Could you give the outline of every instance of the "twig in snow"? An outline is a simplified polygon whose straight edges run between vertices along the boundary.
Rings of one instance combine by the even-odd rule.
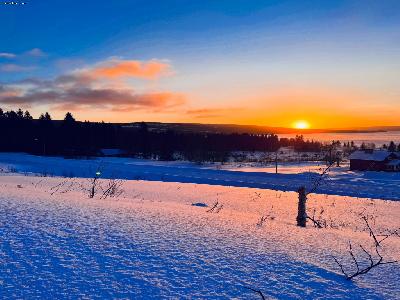
[[[342,273],[346,278],[347,280],[351,280],[356,277],[368,273],[372,269],[381,265],[399,263],[396,260],[392,261],[385,261],[379,250],[381,246],[381,242],[387,238],[387,237],[381,240],[378,240],[372,229],[369,224],[367,218],[363,218],[366,223],[369,230],[369,235],[373,238],[374,242],[376,257],[373,257],[371,253],[366,250],[362,245],[358,245],[362,251],[368,258],[369,264],[365,267],[360,267],[360,264],[355,255],[353,249],[351,242],[349,242],[349,254],[357,270],[350,273],[345,271],[344,267],[334,256],[333,258],[339,266]],[[392,235],[390,234],[388,237]]]
[[[205,212],[212,213],[219,213],[223,207],[223,204],[219,204],[219,201],[217,200],[210,209],[209,209]]]
[[[323,182],[331,167],[333,166],[334,162],[331,162],[318,177],[314,182],[312,188],[307,193],[305,186],[301,186],[297,191],[298,195],[298,213],[296,218],[297,226],[302,227],[306,227],[307,218],[312,220],[311,218],[307,216],[306,209],[307,196],[310,194],[315,192]],[[316,224],[314,221],[314,225]]]
[[[272,204],[271,209],[266,215],[262,215],[259,220],[256,224],[258,227],[262,227],[264,224],[268,219],[273,220],[275,219],[275,215],[274,217],[272,213],[273,211],[273,206]]]
[[[373,239],[375,243],[375,246],[380,246],[380,241],[378,241],[375,235],[368,222],[368,220],[366,216],[363,216],[362,219],[364,220],[369,231],[369,234]]]
[[[265,300],[266,299],[264,295],[261,290],[257,290],[250,287],[245,287],[245,288],[254,292],[260,295],[261,299]]]
[[[319,214],[319,219],[317,219],[315,215],[316,213],[316,209],[313,210],[313,215],[311,216],[307,214],[307,219],[311,220],[313,223],[315,228],[326,228],[327,226],[327,221],[322,218],[322,216],[324,212],[325,211],[323,207],[321,207],[321,210]]]
[[[384,237],[378,241],[380,242],[378,243],[381,243],[388,238],[392,236],[395,236],[400,237],[400,228],[398,228],[398,229],[390,231],[390,229],[388,234],[380,234],[376,236],[382,237]]]
[[[206,211],[208,212],[212,212],[218,207],[219,203],[217,200],[212,207],[208,210]]]
[[[267,220],[267,216],[262,215],[256,225],[259,227],[262,227],[265,221]]]
[[[220,206],[215,209],[215,213],[219,213],[223,207],[223,204],[220,205]]]
[[[108,197],[118,197],[124,192],[122,188],[123,182],[123,180],[115,179],[110,179],[107,184],[106,189],[105,187],[104,191],[102,187],[103,193],[100,198],[101,199],[105,199]]]
[[[308,195],[315,192],[319,188],[326,178],[326,176],[330,170],[331,168],[335,163],[336,162],[332,162],[325,168],[321,174],[319,174],[318,178],[314,181],[313,186],[310,190],[310,191],[305,194]]]

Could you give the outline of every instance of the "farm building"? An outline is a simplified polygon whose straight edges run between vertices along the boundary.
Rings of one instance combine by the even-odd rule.
[[[399,172],[400,170],[400,159],[395,159],[388,162],[386,171],[395,171]]]
[[[400,153],[396,152],[390,152],[386,150],[379,150],[367,149],[365,150],[358,150],[354,152],[349,156],[350,162],[350,170],[369,171],[400,171]]]

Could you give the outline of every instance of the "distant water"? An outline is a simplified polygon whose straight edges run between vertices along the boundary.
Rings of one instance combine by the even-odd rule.
[[[400,131],[386,131],[388,132],[353,133],[320,133],[302,134],[306,140],[312,140],[324,142],[329,142],[333,140],[338,140],[342,142],[349,142],[354,141],[355,144],[359,145],[363,143],[373,143],[377,146],[380,146],[384,144],[388,144],[390,141],[394,141],[396,144],[400,143]],[[297,134],[279,134],[279,137],[283,138],[284,137],[288,138],[295,137]]]

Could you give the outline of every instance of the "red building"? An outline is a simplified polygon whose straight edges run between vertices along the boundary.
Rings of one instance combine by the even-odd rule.
[[[358,150],[354,152],[349,156],[350,162],[350,170],[369,171],[400,171],[400,153],[396,152],[390,152],[386,150],[379,150],[367,149],[365,150]]]

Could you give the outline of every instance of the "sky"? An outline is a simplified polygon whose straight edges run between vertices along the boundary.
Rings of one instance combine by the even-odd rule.
[[[339,0],[303,1],[296,0],[280,1],[211,0],[195,1],[128,1],[26,0],[26,4],[13,5],[0,2],[0,107],[4,110],[21,108],[30,111],[35,118],[47,110],[56,119],[61,119],[68,110],[79,120],[118,122],[148,121],[244,124],[290,127],[301,119],[314,128],[340,128],[391,125],[400,125],[400,1]]]

